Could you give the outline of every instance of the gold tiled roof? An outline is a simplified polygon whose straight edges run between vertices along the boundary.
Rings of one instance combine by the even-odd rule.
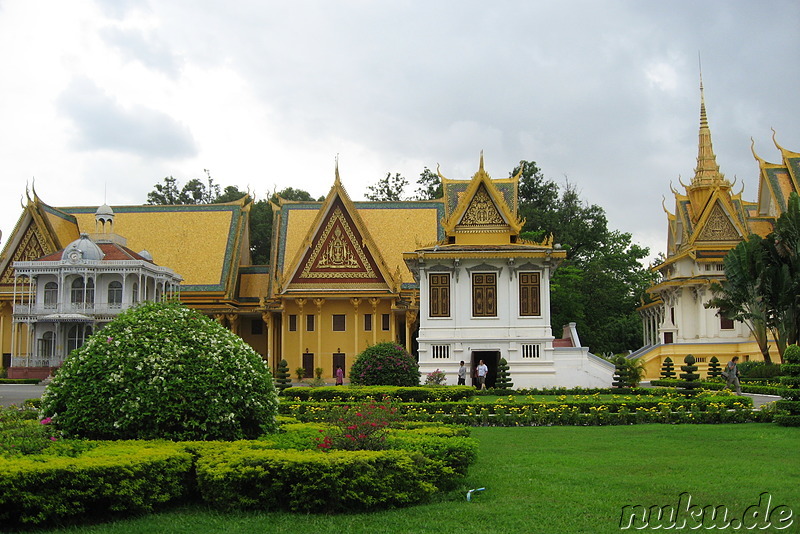
[[[184,278],[184,285],[211,285],[220,284],[225,262],[230,230],[236,214],[230,210],[219,211],[143,210],[141,205],[132,212],[129,207],[113,207],[115,214],[114,232],[127,238],[127,247],[137,252],[147,249],[156,264],[167,266]],[[74,213],[75,208],[63,208],[68,212],[73,212],[82,232],[93,232],[95,227],[94,209],[90,208],[88,213]]]

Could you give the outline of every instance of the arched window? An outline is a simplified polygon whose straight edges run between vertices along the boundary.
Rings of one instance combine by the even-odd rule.
[[[46,282],[44,290],[44,308],[54,308],[57,306],[58,296],[58,284],[54,282]]]
[[[80,277],[72,281],[71,290],[71,302],[74,304],[81,304],[94,305],[94,280],[90,278],[84,283],[84,279]]]
[[[74,350],[81,347],[85,341],[85,339],[92,334],[92,327],[89,325],[81,324],[77,324],[70,327],[67,336],[67,353],[69,354]]]
[[[112,281],[108,287],[108,303],[111,308],[120,308],[122,303],[122,294],[123,294],[121,282],[117,281]]]
[[[94,304],[94,292],[95,294],[94,279],[88,278],[86,285],[86,304],[90,305]]]
[[[79,277],[72,281],[71,288],[71,303],[76,304],[82,304],[84,301],[84,293],[85,287],[83,278]]]
[[[138,282],[134,282],[132,288],[132,303],[134,303],[135,304],[139,302],[139,287]]]
[[[37,347],[37,356],[41,358],[48,358],[52,356],[53,344],[53,332],[49,331],[43,333],[42,337],[38,340]]]

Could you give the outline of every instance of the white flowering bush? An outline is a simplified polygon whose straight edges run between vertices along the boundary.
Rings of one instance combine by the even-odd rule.
[[[254,438],[276,429],[277,397],[270,372],[261,357],[239,337],[212,320],[177,303],[144,303],[121,314],[68,357],[42,397],[42,411],[66,436],[101,439],[233,440]]]

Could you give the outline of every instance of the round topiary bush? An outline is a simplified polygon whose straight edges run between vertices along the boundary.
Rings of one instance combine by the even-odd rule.
[[[389,342],[384,342],[369,347],[360,354],[352,366],[350,372],[351,383],[355,385],[375,385],[406,386],[410,387],[420,385],[420,379],[419,366],[412,356],[399,345]]]
[[[113,321],[89,338],[84,345],[69,356],[42,396],[42,410],[67,436],[101,439],[235,440],[253,438],[276,429],[277,397],[270,372],[261,357],[239,337],[208,317],[176,303],[144,303],[122,313]]]

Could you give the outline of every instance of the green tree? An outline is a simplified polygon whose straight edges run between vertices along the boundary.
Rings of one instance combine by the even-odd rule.
[[[535,241],[542,241],[552,232],[555,236],[559,197],[559,186],[554,182],[545,178],[534,161],[521,160],[519,164],[509,173],[510,178],[517,175],[521,171],[518,194],[518,214],[526,220],[523,232],[528,232],[524,238]]]
[[[440,176],[432,171],[428,167],[424,167],[417,181],[416,200],[431,200],[441,198],[443,195],[442,185]]]
[[[414,358],[401,346],[391,342],[383,342],[370,346],[358,355],[350,370],[351,384],[356,385],[369,385],[416,386],[420,385],[420,376],[419,367]]]
[[[669,356],[664,359],[662,364],[661,375],[661,379],[673,379],[677,376],[674,370],[674,364],[671,358]]]
[[[510,368],[505,358],[500,358],[497,369],[497,376],[495,385],[495,389],[508,390],[513,389],[513,382],[511,382],[510,372]]]
[[[195,178],[190,180],[180,189],[177,179],[171,176],[165,177],[162,183],[154,185],[154,190],[148,193],[148,204],[155,205],[198,204],[207,204],[219,202],[220,192],[220,186],[215,184],[208,169],[204,169],[206,176],[206,181]]]
[[[754,337],[765,361],[771,361],[768,340],[768,329],[770,316],[769,305],[763,294],[765,267],[765,244],[759,235],[752,235],[746,240],[741,242],[726,255],[723,261],[725,272],[725,280],[711,285],[712,298],[705,304],[705,308],[718,308],[718,314],[725,318],[742,322],[747,325]]]
[[[149,192],[147,198],[147,203],[151,205],[169,205],[180,204],[179,200],[180,192],[175,178],[171,176],[168,176],[163,179],[163,183],[155,184],[154,187],[154,191]]]
[[[767,270],[768,282],[764,284],[763,293],[771,308],[770,326],[781,358],[787,346],[797,344],[800,339],[800,196],[793,192],[788,199],[787,208],[777,220],[773,231],[766,239],[768,266]]]
[[[289,370],[288,362],[284,359],[281,359],[276,370],[275,379],[275,386],[279,393],[288,388],[291,387],[291,376]]]
[[[409,182],[399,172],[392,176],[391,172],[387,172],[387,175],[376,183],[367,187],[368,193],[364,196],[371,201],[399,201],[404,199],[403,194],[405,188]]]

